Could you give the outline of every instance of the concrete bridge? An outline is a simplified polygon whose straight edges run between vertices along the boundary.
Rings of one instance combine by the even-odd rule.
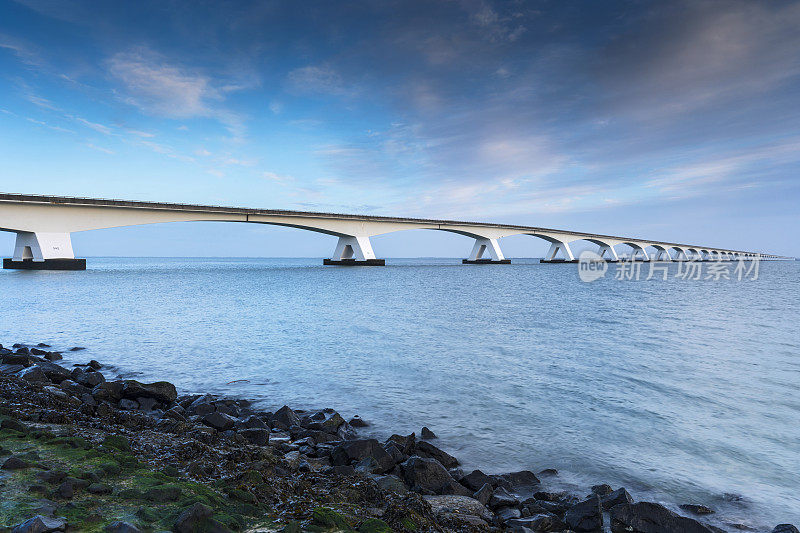
[[[748,251],[534,227],[471,222],[276,210],[65,197],[0,193],[0,230],[17,233],[13,258],[4,260],[4,268],[85,270],[85,259],[74,258],[70,234],[79,231],[135,225],[183,221],[224,221],[279,225],[323,233],[339,238],[332,258],[323,260],[326,265],[383,265],[385,260],[376,258],[369,237],[402,230],[425,229],[452,232],[474,239],[472,251],[465,263],[511,263],[502,253],[498,239],[513,235],[525,234],[543,239],[552,245],[542,262],[576,262],[570,243],[583,240],[597,245],[599,254],[611,262],[621,260],[616,247],[623,244],[630,249],[629,260],[735,260],[740,258],[787,259],[778,256]]]

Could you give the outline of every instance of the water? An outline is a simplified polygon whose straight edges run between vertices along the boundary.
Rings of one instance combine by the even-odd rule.
[[[317,259],[147,259],[93,258],[86,272],[0,272],[0,342],[47,342],[62,349],[77,344],[90,348],[69,357],[82,361],[95,358],[143,379],[169,379],[185,391],[212,391],[259,399],[263,408],[333,406],[347,416],[357,413],[374,424],[370,430],[381,436],[431,427],[440,437],[439,444],[471,467],[491,472],[554,467],[562,471],[557,484],[581,489],[600,481],[629,488],[635,498],[661,501],[673,507],[681,503],[703,503],[719,510],[715,519],[765,529],[781,522],[800,522],[800,347],[796,329],[800,313],[800,262],[763,262],[758,281],[617,281],[608,277],[593,283],[581,283],[575,265],[541,265],[531,260],[496,266],[467,266],[445,259],[393,260],[384,268],[322,267]],[[732,501],[725,493],[741,495],[741,501]]]

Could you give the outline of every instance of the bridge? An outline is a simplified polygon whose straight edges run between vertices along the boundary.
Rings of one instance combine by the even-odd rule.
[[[660,261],[689,260],[788,259],[784,257],[756,252],[536,227],[459,221],[243,208],[182,204],[0,193],[0,230],[17,233],[13,258],[3,260],[3,268],[77,270],[85,269],[85,259],[75,259],[70,233],[105,228],[182,221],[220,221],[267,224],[303,229],[339,237],[332,257],[323,261],[327,265],[383,265],[385,260],[376,258],[369,238],[374,236],[403,230],[422,229],[445,231],[458,234],[474,239],[472,250],[464,264],[506,264],[511,262],[502,253],[498,240],[504,237],[523,234],[540,238],[550,243],[550,248],[542,262],[576,262],[570,243],[583,240],[598,245],[598,254],[610,261],[622,260],[615,247],[625,244],[631,252],[622,259]]]

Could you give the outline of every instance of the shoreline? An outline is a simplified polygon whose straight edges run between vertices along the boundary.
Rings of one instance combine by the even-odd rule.
[[[284,407],[273,412],[256,410],[249,400],[204,394],[182,395],[168,381],[145,384],[129,379],[115,379],[101,363],[62,365],[62,355],[46,345],[14,344],[10,349],[0,347],[0,394],[3,398],[0,455],[3,471],[15,483],[29,482],[26,494],[2,494],[19,500],[16,511],[0,515],[0,532],[41,514],[41,520],[60,521],[72,531],[190,531],[204,524],[213,530],[284,531],[543,531],[696,531],[700,533],[726,531],[706,522],[711,509],[687,501],[680,515],[654,502],[636,502],[624,488],[598,484],[580,493],[553,492],[548,486],[559,474],[554,470],[513,472],[490,476],[478,470],[464,473],[457,458],[436,446],[437,438],[426,427],[420,435],[393,435],[384,441],[364,437],[368,423],[357,417],[347,420],[331,408],[306,411]],[[61,467],[96,466],[98,456],[111,460],[122,451],[126,460],[104,476],[66,475],[49,485],[35,482]],[[83,500],[103,502],[118,509],[113,516],[104,516]],[[33,500],[49,502],[42,513],[26,516]],[[65,451],[63,440],[77,438],[83,441]],[[108,529],[111,523],[121,521],[134,529]],[[773,531],[791,533],[798,531],[791,525]],[[91,492],[92,485],[104,485],[102,492]],[[743,528],[737,524],[726,524],[732,531]],[[8,462],[27,466],[5,468]],[[143,476],[149,470],[162,476]]]

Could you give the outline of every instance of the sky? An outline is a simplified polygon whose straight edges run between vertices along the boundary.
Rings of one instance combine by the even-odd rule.
[[[732,1],[427,1],[263,2],[0,0],[0,191],[513,223],[800,256],[800,3]],[[77,255],[298,256],[327,256],[333,251],[335,238],[294,229],[223,223],[177,223],[82,232],[72,235]],[[375,237],[372,245],[381,257],[466,256],[473,244],[463,236],[419,230]],[[548,243],[528,236],[501,240],[506,256],[541,256]],[[14,234],[1,233],[0,253],[11,253]]]

